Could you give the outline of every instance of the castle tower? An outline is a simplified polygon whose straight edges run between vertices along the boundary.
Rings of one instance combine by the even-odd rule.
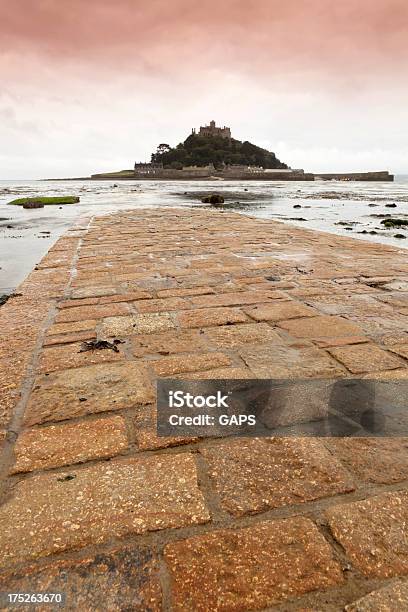
[[[229,127],[224,126],[223,128],[217,127],[215,122],[213,119],[208,126],[200,126],[199,135],[205,137],[212,136],[216,136],[231,139],[231,131]]]

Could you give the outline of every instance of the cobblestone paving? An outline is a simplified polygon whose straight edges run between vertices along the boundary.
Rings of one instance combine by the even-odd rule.
[[[407,251],[218,211],[149,209],[84,220],[61,238],[0,311],[0,454],[0,591],[65,591],[69,610],[129,610],[238,611],[271,609],[281,611],[408,610],[408,439],[256,439],[228,440],[156,437],[155,382],[158,377],[202,378],[337,377],[363,376],[387,379],[408,379],[408,272]],[[81,351],[82,341],[120,339],[117,350]]]

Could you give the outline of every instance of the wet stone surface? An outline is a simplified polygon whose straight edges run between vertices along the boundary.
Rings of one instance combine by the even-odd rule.
[[[159,565],[155,554],[147,549],[134,547],[95,555],[71,561],[60,561],[46,565],[41,569],[33,566],[20,573],[18,571],[0,578],[0,590],[4,592],[22,592],[36,593],[40,592],[57,593],[64,593],[65,598],[64,610],[74,611],[78,610],[89,612],[97,610],[106,610],[118,612],[130,608],[140,612],[148,610],[153,612],[162,610],[162,595],[159,577]],[[19,605],[18,610],[33,611],[33,604],[27,606]],[[45,610],[50,608],[44,605]]]
[[[343,368],[334,360],[329,357],[326,353],[315,348],[305,347],[269,344],[263,344],[244,347],[238,351],[243,360],[255,375],[255,378],[284,378],[334,377],[341,376],[344,372]]]
[[[244,309],[247,314],[252,318],[258,321],[279,321],[289,319],[295,319],[303,317],[311,317],[317,315],[317,311],[307,306],[294,302],[276,302],[249,307]]]
[[[36,381],[27,410],[25,417],[26,425],[62,420],[94,413],[122,409],[148,403],[154,400],[154,390],[143,366],[135,362],[121,362],[95,365],[61,372],[56,372],[46,376],[39,377]]]
[[[404,362],[395,355],[371,344],[362,344],[353,346],[329,349],[329,352],[354,374],[359,374],[367,372],[371,372],[396,369],[405,366]]]
[[[148,334],[166,331],[175,327],[173,317],[168,313],[144,313],[144,314],[122,317],[107,317],[103,322],[101,330],[102,337],[119,336],[127,336],[135,334]]]
[[[258,610],[336,612],[354,604],[363,610],[404,609],[405,589],[385,590],[389,581],[408,574],[407,523],[407,439],[398,437],[405,414],[402,398],[396,413],[386,415],[395,438],[309,438],[209,439],[158,436],[156,429],[155,383],[159,376],[196,380],[269,378],[306,379],[305,384],[348,378],[404,381],[408,376],[407,292],[408,272],[406,250],[330,235],[219,210],[195,209],[142,209],[93,218],[59,240],[9,301],[0,308],[0,467],[0,563],[4,578],[13,590],[58,588],[63,582],[69,609],[94,610]],[[323,387],[307,403],[296,385],[286,410],[277,411],[269,401],[262,412],[264,426],[298,432],[302,420],[328,419]],[[78,352],[82,342],[96,340],[94,351]],[[103,341],[124,340],[113,352]],[[363,431],[344,427],[340,432],[357,435]]]
[[[14,487],[8,499],[0,508],[0,567],[18,562],[102,542],[113,536],[121,536],[203,523],[209,520],[209,514],[197,485],[196,467],[193,457],[188,454],[139,459],[131,458],[104,463],[60,473],[41,474],[22,481]]]
[[[392,493],[387,493],[364,500],[347,504],[343,504],[327,511],[327,516],[332,534],[345,550],[347,555],[358,570],[366,576],[386,578],[408,574],[408,491],[399,491]]]
[[[218,445],[204,447],[200,450],[209,466],[209,474],[214,481],[224,509],[236,516],[260,512],[268,509],[300,503],[354,490],[353,480],[343,467],[325,450],[320,441],[312,439],[295,439],[276,438],[272,439],[231,441]]]
[[[408,602],[408,581],[395,581],[385,587],[374,591],[345,607],[345,612],[387,612],[400,611],[406,609]]]
[[[59,425],[52,425],[44,428],[28,430],[21,433],[14,448],[16,460],[11,473],[25,472],[74,464],[94,459],[115,456],[128,447],[128,441],[125,423],[122,417],[117,416],[83,422]]]
[[[396,438],[337,438],[324,440],[325,444],[346,467],[360,479],[371,483],[388,484],[408,480],[408,438]]]
[[[354,336],[361,334],[361,330],[356,324],[336,316],[318,316],[307,319],[292,320],[284,322],[280,322],[279,326],[287,331],[291,336],[301,338],[312,338]]]
[[[262,609],[279,602],[320,588],[324,589],[343,582],[342,573],[328,544],[311,521],[304,518],[294,518],[286,520],[264,522],[252,527],[236,530],[224,530],[170,544],[165,548],[165,556],[172,578],[173,605],[175,610],[253,610]]]
[[[182,312],[178,316],[178,320],[180,327],[185,328],[210,327],[216,325],[226,325],[235,323],[239,323],[247,321],[247,318],[243,312],[236,308],[203,308],[195,310]]]

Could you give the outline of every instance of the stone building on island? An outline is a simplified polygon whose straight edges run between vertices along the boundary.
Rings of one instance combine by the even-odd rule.
[[[216,136],[231,139],[231,129],[225,126],[223,127],[217,127],[215,122],[213,119],[208,126],[200,126],[198,134],[200,136],[208,137],[209,136]],[[196,131],[194,127],[192,130],[192,135],[197,135]]]

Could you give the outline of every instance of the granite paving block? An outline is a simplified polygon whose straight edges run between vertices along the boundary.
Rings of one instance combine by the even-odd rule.
[[[88,330],[90,331],[74,332],[66,334],[59,334],[45,337],[43,343],[43,347],[49,347],[80,342],[92,340],[96,340],[97,336],[96,332],[92,330]]]
[[[308,518],[296,517],[291,519],[262,522],[247,528],[237,529],[226,529],[171,543],[166,546],[164,555],[171,577],[172,610],[205,612],[209,610],[226,612],[263,609],[278,603],[319,589],[323,589],[342,584],[343,580],[341,569],[329,545],[313,523]]]
[[[159,298],[174,297],[180,297],[195,296],[209,294],[214,294],[215,292],[214,288],[209,286],[207,287],[202,287],[180,288],[158,290],[157,294]]]
[[[350,604],[345,606],[345,612],[396,612],[408,609],[408,582],[403,580],[397,580],[386,586],[377,590],[373,591],[367,595]]]
[[[337,459],[326,450],[320,441],[309,438],[276,438],[271,439],[241,440],[234,440],[215,445],[202,446],[200,450],[209,466],[209,474],[214,481],[224,509],[235,516],[240,516],[264,511],[273,508],[301,503],[354,490],[352,478]]]
[[[324,441],[327,446],[340,461],[353,473],[360,479],[370,483],[389,484],[408,479],[408,438],[370,438],[331,438]]]
[[[89,365],[101,363],[118,361],[125,358],[122,345],[117,345],[117,352],[111,349],[96,350],[84,350],[84,345],[80,342],[75,342],[63,346],[44,348],[39,361],[39,372],[50,372]]]
[[[136,336],[132,336],[132,349],[134,357],[142,357],[149,354],[158,354],[165,355],[181,353],[187,353],[192,351],[203,352],[207,351],[209,347],[203,335],[198,332],[198,330],[195,329],[191,330],[171,330],[167,332],[144,335]]]
[[[260,321],[278,321],[295,318],[318,316],[319,312],[298,302],[292,301],[285,302],[281,301],[275,301],[277,302],[262,304],[251,307],[244,307],[243,310],[253,319]]]
[[[170,313],[144,313],[136,315],[119,317],[108,317],[103,320],[100,333],[101,337],[126,336],[137,334],[149,334],[166,331],[175,328],[174,315]]]
[[[354,374],[358,374],[368,372],[374,372],[384,370],[390,370],[404,367],[404,361],[391,353],[380,348],[374,344],[369,343],[337,348],[329,348],[328,351],[350,371]]]
[[[328,337],[357,336],[362,334],[361,328],[357,325],[347,320],[340,317],[339,316],[318,316],[311,318],[289,320],[279,322],[278,326],[286,330],[291,336],[301,338],[317,338]]]
[[[64,309],[58,312],[55,318],[56,323],[72,322],[81,321],[85,319],[100,319],[112,316],[124,316],[129,314],[130,310],[129,305],[122,303],[116,303],[114,304],[102,304],[90,306],[79,306],[77,307]]]
[[[246,322],[248,319],[242,311],[237,308],[199,308],[201,309],[180,312],[178,315],[178,319],[179,325],[183,328],[212,327],[210,326],[223,325],[237,323]]]
[[[103,286],[99,287],[91,286],[93,287],[86,288],[74,289],[71,293],[71,298],[75,299],[86,298],[110,296],[117,294],[117,290],[115,287]]]
[[[168,377],[177,374],[198,371],[204,371],[220,367],[228,366],[232,364],[232,360],[228,355],[218,352],[210,353],[195,353],[163,357],[158,360],[144,362],[160,377]]]
[[[72,612],[90,612],[106,610],[110,612],[120,612],[124,610],[158,612],[162,611],[162,594],[159,575],[159,564],[156,554],[149,549],[138,547],[127,547],[112,551],[99,553],[72,560],[61,560],[46,564],[41,568],[34,565],[7,575],[0,579],[0,590],[4,592],[43,593],[65,593],[65,601],[63,609]],[[38,606],[20,604],[17,609],[29,612],[40,607]],[[44,606],[42,610],[51,609],[49,604]]]
[[[52,421],[59,421],[89,414],[134,407],[152,402],[155,398],[155,392],[143,365],[136,362],[128,362],[124,362],[100,364],[68,370],[55,372],[48,375],[43,375],[37,378],[26,411],[24,421],[27,426]]]
[[[284,378],[337,377],[343,375],[345,371],[334,359],[330,358],[325,351],[308,347],[305,348],[292,345],[259,344],[245,347],[239,349],[239,354],[247,365],[258,378]]]
[[[48,328],[46,332],[47,336],[50,335],[56,335],[65,334],[84,331],[87,330],[95,330],[97,323],[96,319],[86,319],[88,320],[73,321],[75,322],[57,323],[52,325]]]
[[[134,304],[135,308],[139,313],[160,312],[165,312],[181,310],[192,308],[192,304],[188,300],[176,297],[172,298],[156,299],[146,300],[142,300]]]
[[[355,567],[364,575],[368,577],[385,578],[408,574],[408,491],[398,491],[390,493],[386,493],[356,502],[336,506],[326,512],[329,525],[334,537],[344,549],[347,556]]]
[[[275,290],[270,290],[268,291],[255,289],[250,291],[234,292],[218,295],[210,295],[190,298],[191,303],[199,307],[233,306],[237,305],[254,304],[276,299],[287,299],[287,296],[283,292]]]
[[[20,434],[14,447],[14,453],[16,460],[12,468],[11,473],[26,472],[74,464],[100,458],[112,457],[127,449],[128,443],[125,421],[120,415],[111,417],[85,421],[71,424],[53,425],[43,428],[32,429],[24,431]]]
[[[214,347],[227,348],[231,348],[237,346],[251,344],[257,344],[269,342],[280,344],[284,343],[280,335],[266,323],[253,323],[249,324],[244,324],[228,326],[221,326],[213,328],[206,328],[205,335],[213,345]]]
[[[65,473],[50,473],[35,475],[16,484],[5,502],[0,508],[0,567],[103,542],[110,538],[208,522],[210,517],[197,483],[196,465],[191,454],[172,455],[152,456],[143,459],[131,458],[96,464],[79,469],[71,468]]]

